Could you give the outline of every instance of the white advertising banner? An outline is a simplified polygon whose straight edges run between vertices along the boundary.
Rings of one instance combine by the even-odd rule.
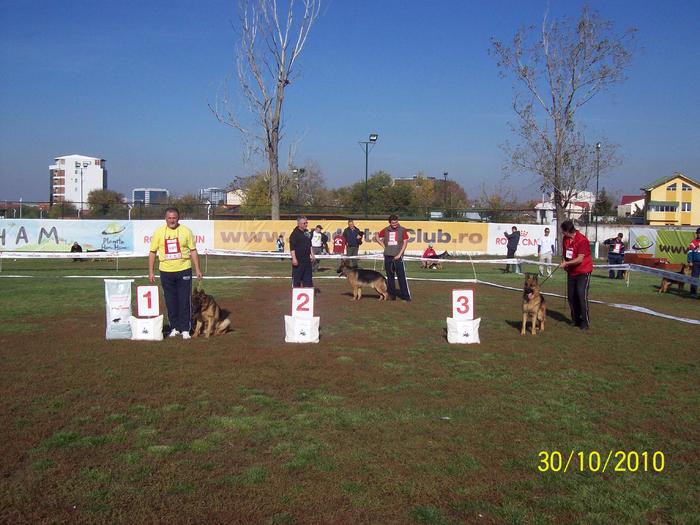
[[[148,255],[151,239],[154,231],[165,223],[163,219],[155,220],[133,221],[133,249],[136,254],[144,255]],[[182,220],[181,223],[191,229],[195,237],[198,252],[202,254],[204,250],[213,248],[213,233],[214,229],[213,225],[214,221],[198,220]]]
[[[544,228],[550,227],[550,235],[556,240],[556,232],[552,226],[544,225],[501,223],[489,223],[488,238],[488,254],[506,256],[508,239],[504,235],[505,232],[511,233],[514,225],[520,232],[520,238],[518,248],[516,252],[516,257],[531,255],[537,255],[537,240],[544,235]]]

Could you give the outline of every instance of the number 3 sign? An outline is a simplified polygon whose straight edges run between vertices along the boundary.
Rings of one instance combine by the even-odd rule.
[[[158,286],[152,286],[137,286],[137,317],[155,317],[160,315]]]
[[[292,317],[301,318],[313,318],[314,314],[314,288],[292,288]]]
[[[474,320],[474,294],[473,290],[452,290],[452,310],[454,319],[467,320]]]

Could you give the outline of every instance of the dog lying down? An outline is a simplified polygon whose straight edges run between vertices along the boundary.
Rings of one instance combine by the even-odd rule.
[[[345,260],[341,260],[337,273],[346,277],[353,290],[353,300],[360,300],[362,295],[362,287],[370,287],[377,291],[379,295],[379,300],[388,300],[389,295],[387,289],[387,282],[385,277],[379,272],[372,270],[348,267]]]
[[[223,335],[230,329],[230,320],[224,315],[222,315],[222,310],[211,295],[207,295],[203,290],[195,290],[192,297],[192,307],[194,327],[193,337],[197,337],[203,333],[204,337],[208,338],[212,335]]]

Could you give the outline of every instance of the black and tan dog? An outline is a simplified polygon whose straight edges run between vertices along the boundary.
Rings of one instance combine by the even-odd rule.
[[[202,290],[195,290],[192,297],[192,305],[194,328],[193,337],[197,337],[203,333],[207,338],[213,335],[222,335],[226,333],[230,326],[230,320],[224,317],[221,309],[212,296],[207,294]]]
[[[540,333],[544,331],[544,327],[546,314],[546,307],[544,298],[541,294],[537,275],[533,275],[527,274],[523,290],[523,299],[522,308],[523,314],[521,330],[521,335],[526,335],[526,326],[528,317],[531,317],[531,334],[536,335],[538,320]]]
[[[683,291],[685,283],[681,281],[678,281],[668,277],[663,277],[659,291],[659,293],[667,293],[672,285],[675,284],[678,286],[678,292],[679,294]],[[677,273],[681,275],[690,276],[691,274],[691,267],[687,264],[682,264],[681,269]]]
[[[371,287],[379,293],[379,300],[387,300],[389,297],[386,278],[379,272],[372,270],[354,268],[347,266],[345,260],[342,260],[336,273],[341,274],[347,278],[352,287],[354,300],[360,300],[362,295],[362,287]]]

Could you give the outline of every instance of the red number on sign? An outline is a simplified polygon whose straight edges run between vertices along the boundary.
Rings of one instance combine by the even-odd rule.
[[[456,309],[457,312],[461,314],[465,314],[469,311],[468,298],[467,296],[460,296],[456,298],[456,302],[461,304],[461,308],[459,305]]]
[[[309,303],[310,298],[308,294],[299,294],[298,296],[299,300],[299,304],[297,306],[297,311],[309,311],[309,308],[305,306]]]
[[[143,297],[147,299],[147,309],[150,310],[151,308],[151,291],[149,290],[148,292],[143,295]]]

